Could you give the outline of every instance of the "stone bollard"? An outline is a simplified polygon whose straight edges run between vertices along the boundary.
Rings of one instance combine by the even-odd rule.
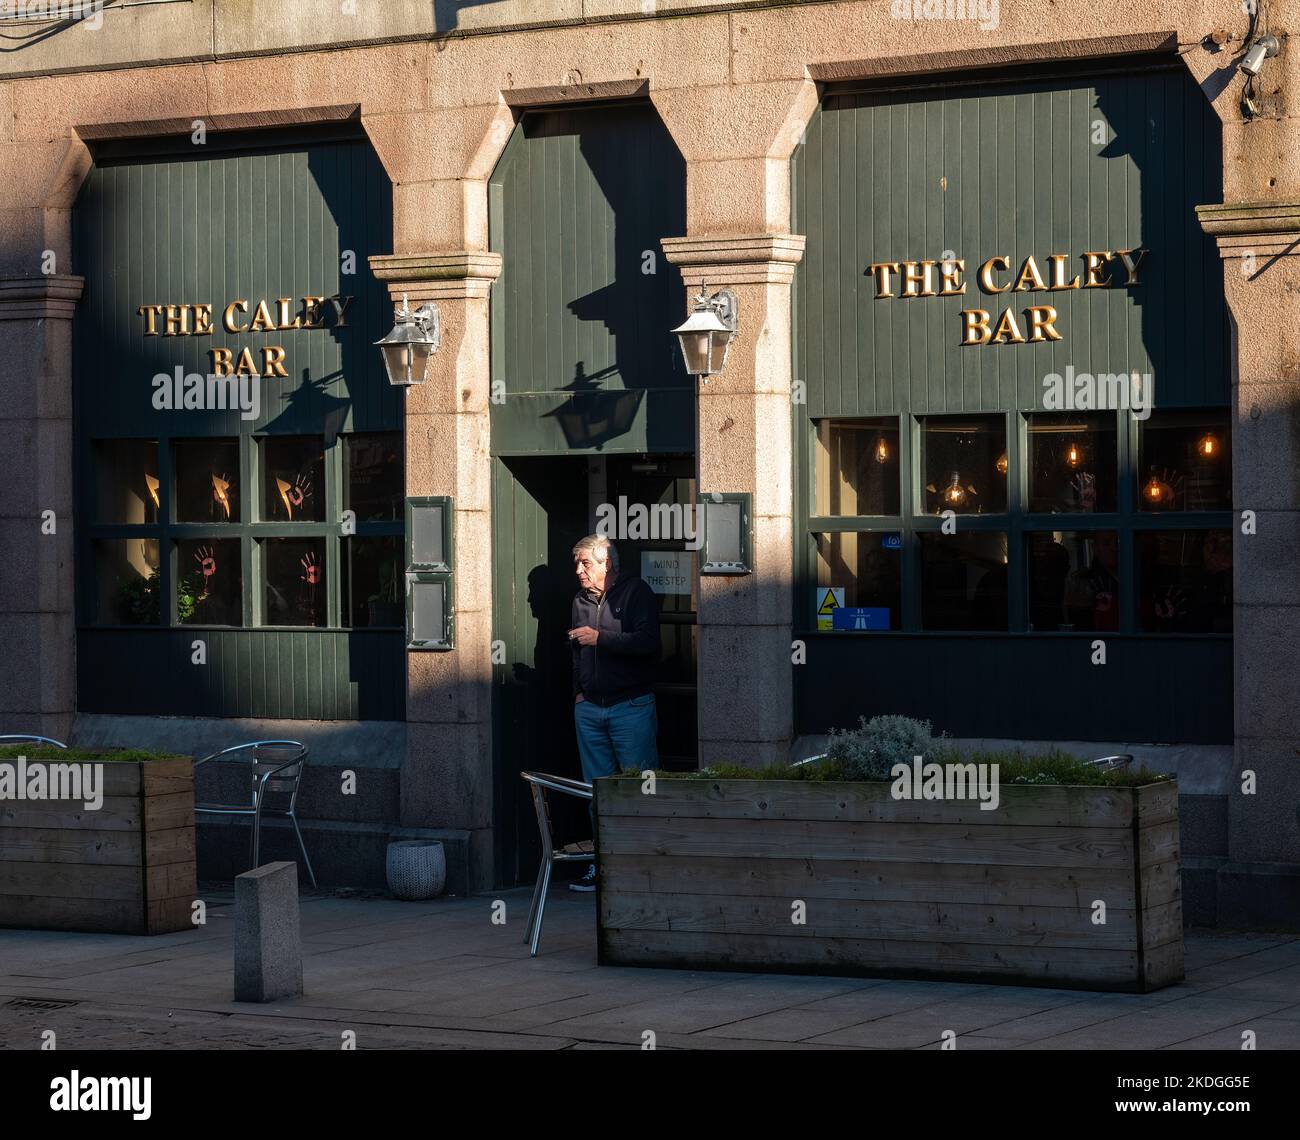
[[[303,985],[297,863],[275,861],[235,877],[234,1001],[265,1002],[303,995]]]

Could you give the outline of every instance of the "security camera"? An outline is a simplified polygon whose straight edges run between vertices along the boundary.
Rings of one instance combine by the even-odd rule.
[[[1249,49],[1239,64],[1240,70],[1247,75],[1253,77],[1259,75],[1265,59],[1276,56],[1280,48],[1277,38],[1269,34],[1258,39]]]

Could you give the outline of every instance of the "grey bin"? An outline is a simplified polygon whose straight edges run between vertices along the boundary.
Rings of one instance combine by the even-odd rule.
[[[391,841],[387,848],[386,871],[388,889],[395,898],[410,901],[430,899],[442,893],[446,880],[446,858],[442,842],[426,840]]]

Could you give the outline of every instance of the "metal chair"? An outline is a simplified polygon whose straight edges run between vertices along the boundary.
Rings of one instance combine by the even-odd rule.
[[[546,896],[554,863],[562,861],[584,860],[590,863],[594,858],[594,841],[585,840],[554,848],[547,792],[556,792],[591,801],[594,797],[591,783],[535,772],[522,772],[521,777],[530,784],[542,845],[542,860],[530,908],[524,942],[530,945],[530,956],[536,957],[544,915]]]
[[[32,734],[14,734],[10,735],[0,735],[0,748],[12,744],[35,743],[52,746],[66,750],[68,746],[62,742],[43,736]]]
[[[195,803],[195,813],[222,816],[251,816],[253,821],[251,841],[251,867],[259,866],[260,828],[263,817],[288,818],[291,822],[312,886],[316,887],[316,880],[296,816],[296,801],[309,749],[301,742],[289,740],[266,740],[239,744],[196,760],[194,769],[207,762],[223,759],[247,760],[251,766],[251,800],[247,805],[206,803]]]

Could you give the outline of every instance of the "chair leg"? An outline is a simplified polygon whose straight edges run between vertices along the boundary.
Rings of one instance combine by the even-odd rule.
[[[290,816],[298,841],[298,842],[309,877],[312,887],[316,888],[317,884],[313,869],[308,855],[306,850],[304,841],[295,815],[291,814]]]
[[[530,957],[536,957],[544,916],[544,912],[546,901],[546,893],[549,886],[553,864],[551,857],[547,854],[544,866],[544,875],[535,925],[533,931],[530,949]]]
[[[539,903],[543,890],[544,879],[549,859],[544,853],[543,861],[539,867],[536,883],[531,900],[527,924],[523,943],[530,944],[534,921],[537,914]]]
[[[260,810],[254,816],[252,843],[252,860],[251,869],[256,869],[259,865],[260,843],[260,825],[261,819]]]

